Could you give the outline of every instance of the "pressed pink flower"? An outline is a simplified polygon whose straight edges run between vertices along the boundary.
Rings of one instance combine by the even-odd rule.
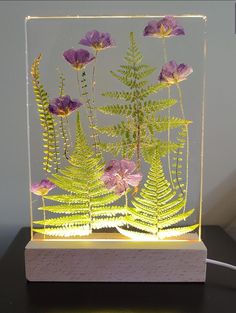
[[[83,104],[76,99],[72,100],[69,95],[66,95],[66,96],[55,98],[51,100],[49,106],[49,110],[52,114],[63,117],[69,116],[72,112],[76,110]]]
[[[178,65],[174,60],[171,61],[167,63],[163,66],[159,76],[159,81],[163,83],[166,83],[171,85],[176,84],[182,81],[187,79],[187,78],[193,71],[192,67],[183,63]]]
[[[81,39],[79,43],[86,46],[94,48],[96,51],[100,51],[105,49],[110,48],[115,46],[115,43],[111,37],[112,36],[108,33],[100,32],[96,30],[92,30],[92,31],[87,32],[84,38]]]
[[[57,186],[47,179],[44,179],[40,181],[42,182],[37,183],[33,183],[31,186],[31,192],[37,195],[42,196],[47,195],[49,191],[55,188]]]
[[[80,70],[84,68],[87,64],[94,60],[95,58],[89,51],[82,49],[74,50],[76,49],[69,49],[63,53],[63,55],[67,62],[69,62],[76,70]]]
[[[115,194],[121,195],[125,193],[130,185],[131,186],[137,187],[141,181],[142,177],[141,173],[134,173],[136,168],[136,166],[135,162],[127,160],[123,159],[125,160],[111,160],[107,165],[105,169],[105,171],[102,177],[102,179],[107,189],[113,190],[117,193]]]
[[[157,20],[153,20],[149,22],[147,26],[145,28],[143,34],[145,36],[160,38],[172,37],[173,36],[185,35],[185,33],[183,27],[178,24],[176,20],[173,16],[167,16],[162,19],[158,21]]]

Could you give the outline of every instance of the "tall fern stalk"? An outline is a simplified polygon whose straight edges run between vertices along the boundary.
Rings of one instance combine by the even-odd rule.
[[[93,63],[92,74],[92,82],[91,86],[92,94],[92,105],[94,108],[95,104],[95,89],[96,81],[95,76],[96,70],[97,60],[98,52],[96,49],[95,55],[95,59]]]
[[[174,187],[173,178],[172,174],[171,165],[171,161],[169,148],[170,136],[170,125],[168,125],[167,137],[168,147],[167,160],[168,158],[168,170],[171,183],[172,187],[173,189]],[[166,40],[164,36],[162,39],[163,48],[163,52],[164,62],[166,64],[168,60],[167,53]],[[170,99],[171,95],[170,86],[167,87],[168,93],[168,99]],[[169,106],[168,111],[168,120],[170,120],[170,115],[171,109]]]
[[[189,135],[188,126],[186,123],[185,127],[186,137],[186,170],[185,191],[184,189],[185,197],[185,205],[183,211],[184,213],[186,209],[187,200],[188,196],[188,192],[189,174]],[[179,84],[177,82],[177,88],[179,96],[179,103],[182,116],[183,119],[185,119],[185,115],[183,105],[183,100],[182,91]],[[177,156],[177,161],[178,159],[178,154]]]
[[[71,145],[70,134],[68,117],[67,116],[65,117],[60,117],[60,122],[59,126],[61,134],[61,136],[63,140],[63,145],[64,155],[67,160],[69,157],[69,149]],[[63,74],[58,70],[59,74],[59,97],[63,97],[65,94],[65,79]],[[64,122],[66,119],[66,123]]]
[[[46,226],[46,224],[45,226],[46,216],[46,212],[47,211],[43,210],[43,214],[44,226],[44,231]],[[45,203],[44,196],[41,197],[42,201],[42,207],[44,208],[45,207]],[[44,240],[45,238],[45,232],[44,234]]]
[[[37,107],[39,114],[40,123],[42,128],[43,146],[43,150],[44,154],[43,159],[43,168],[46,172],[50,173],[50,172],[54,171],[58,172],[59,168],[60,160],[60,156],[58,143],[56,129],[56,123],[53,118],[51,113],[49,111],[49,99],[48,95],[40,81],[40,69],[39,71],[40,62],[42,58],[42,54],[40,54],[34,61],[31,68],[31,72],[33,88],[35,96],[35,100],[37,104]]]

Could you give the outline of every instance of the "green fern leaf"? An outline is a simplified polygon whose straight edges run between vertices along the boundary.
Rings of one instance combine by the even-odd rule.
[[[124,219],[121,215],[120,217],[107,217],[103,219],[103,218],[96,219],[92,221],[92,228],[94,229],[109,228],[113,228],[124,225]]]
[[[81,230],[81,225],[88,227],[90,234],[93,228],[99,228],[102,224],[106,227],[114,227],[121,224],[121,216],[125,214],[124,209],[116,206],[109,207],[109,205],[119,199],[117,195],[107,189],[101,179],[103,172],[104,165],[100,155],[95,156],[92,150],[87,143],[80,122],[79,112],[77,118],[77,129],[75,147],[68,161],[69,165],[63,169],[59,170],[58,174],[54,174],[49,178],[55,185],[66,193],[45,196],[44,198],[53,202],[58,202],[62,204],[50,205],[40,208],[40,210],[46,211],[57,214],[63,214],[62,216],[41,221],[36,221],[36,223],[45,226],[54,226],[55,230],[51,227],[40,231],[44,234],[59,236],[72,236],[80,234],[80,230],[76,233],[76,226]],[[82,233],[84,236],[84,228],[82,228]]]
[[[123,105],[121,104],[113,104],[115,105],[111,105],[99,107],[97,109],[101,112],[108,115],[120,115],[125,117],[129,117],[132,116],[133,112],[133,108],[132,105],[128,104]]]
[[[33,230],[34,232],[49,236],[64,237],[68,237],[85,236],[89,235],[91,231],[88,225],[84,225],[86,226],[65,226],[59,227],[43,228],[41,229],[37,228],[33,228]]]
[[[116,156],[120,155],[125,158],[132,158],[136,153],[136,165],[138,170],[140,170],[141,162],[141,157],[144,157],[145,161],[149,159],[153,150],[158,146],[160,155],[164,156],[177,148],[178,144],[170,142],[167,146],[165,142],[153,143],[155,132],[159,132],[167,131],[169,126],[173,128],[179,127],[185,125],[185,121],[173,117],[170,121],[167,118],[161,117],[156,118],[153,114],[171,107],[176,103],[176,99],[152,100],[147,100],[148,97],[157,93],[164,88],[167,88],[167,85],[159,82],[154,84],[148,83],[147,77],[152,74],[156,69],[141,62],[143,58],[141,52],[137,46],[134,35],[131,31],[130,36],[130,45],[125,56],[126,64],[120,66],[117,71],[111,71],[111,75],[125,86],[127,90],[115,91],[106,91],[101,95],[121,101],[112,105],[105,105],[98,108],[99,111],[108,115],[117,115],[126,119],[116,125],[112,125],[104,127],[97,127],[98,132],[107,136],[114,137],[118,137],[121,139],[116,143],[100,143],[101,150],[111,153]]]
[[[89,210],[86,205],[82,204],[62,204],[64,205],[60,205],[46,206],[38,208],[39,210],[44,211],[45,211],[57,214],[69,214],[84,213],[89,212]]]
[[[132,132],[133,126],[130,122],[130,124],[127,124],[123,121],[118,124],[114,126],[98,127],[97,128],[97,129],[100,133],[105,134],[108,136],[115,137],[122,136],[126,138],[127,139],[131,137],[132,136]]]
[[[31,68],[31,74],[32,78],[33,90],[35,95],[35,99],[38,109],[40,122],[42,129],[43,145],[44,151],[43,149],[44,154],[43,159],[43,168],[46,172],[50,172],[53,170],[58,171],[60,163],[60,155],[59,150],[58,135],[56,131],[56,123],[48,109],[49,105],[49,99],[47,94],[43,86],[40,81],[40,73],[39,68],[41,59],[42,59],[41,53],[34,61]]]
[[[142,108],[146,115],[147,114],[157,112],[164,110],[171,107],[172,106],[176,104],[176,99],[173,99],[169,98],[171,99],[167,99],[156,101],[153,100],[145,101],[143,104]]]
[[[185,204],[184,198],[176,194],[176,192],[172,190],[170,184],[165,177],[158,151],[157,149],[154,154],[153,159],[146,183],[140,192],[140,196],[137,197],[132,201],[133,207],[128,209],[128,214],[125,219],[129,225],[146,233],[151,233],[158,239],[164,238],[164,236],[169,237],[179,236],[195,229],[195,225],[186,227],[177,227],[171,230],[169,227],[178,223],[186,219],[194,213],[194,209],[178,214]]]
[[[85,225],[89,223],[90,219],[88,213],[87,215],[83,214],[84,215],[75,215],[63,217],[46,219],[44,220],[34,221],[34,224],[49,226],[70,226]]]
[[[156,130],[154,131],[160,132],[167,131],[169,127],[169,129],[172,129],[182,127],[187,125],[191,123],[191,121],[182,119],[181,118],[173,117],[167,118],[169,117],[158,116],[158,118],[156,119],[154,118],[146,120],[147,126],[147,127],[151,132],[150,128]]]
[[[186,234],[192,232],[198,228],[199,226],[199,224],[194,224],[194,225],[182,227],[173,228],[165,230],[161,230],[159,233],[159,238],[161,239],[165,239],[167,238],[180,236],[184,234]]]

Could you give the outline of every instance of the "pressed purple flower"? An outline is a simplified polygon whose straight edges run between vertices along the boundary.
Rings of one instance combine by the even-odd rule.
[[[79,43],[86,46],[94,48],[96,51],[100,51],[105,49],[110,48],[115,46],[115,43],[111,37],[112,36],[108,33],[100,32],[96,30],[92,30],[92,31],[87,32],[84,38],[81,39]]]
[[[127,160],[123,159],[125,160],[111,160],[107,165],[105,169],[105,171],[102,177],[102,179],[107,189],[113,190],[117,193],[115,194],[121,195],[125,193],[130,185],[136,187],[138,186],[142,179],[142,177],[141,173],[134,173],[136,166],[135,162]]]
[[[146,36],[154,37],[159,38],[164,38],[174,36],[185,35],[185,33],[183,27],[179,25],[175,18],[172,16],[167,16],[162,19],[158,21],[157,20],[153,20],[148,23],[144,30],[143,35]]]
[[[187,79],[187,78],[193,71],[192,67],[183,63],[178,65],[175,61],[172,60],[164,65],[159,75],[159,81],[162,83],[166,83],[172,85],[172,84],[176,84],[182,81]]]
[[[84,68],[87,64],[94,60],[95,58],[89,51],[82,49],[74,50],[76,49],[69,49],[63,53],[63,55],[67,62],[69,62],[76,70],[80,70]]]
[[[44,179],[40,181],[42,182],[37,183],[33,183],[31,186],[31,192],[37,195],[42,196],[47,195],[49,191],[55,188],[57,186],[47,179]]]
[[[75,99],[73,100],[72,101],[69,95],[66,95],[66,96],[55,98],[50,101],[49,107],[49,111],[53,114],[58,116],[65,117],[69,115],[81,106],[82,106],[82,103]]]

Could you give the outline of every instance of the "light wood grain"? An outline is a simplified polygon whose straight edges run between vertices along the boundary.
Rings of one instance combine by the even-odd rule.
[[[64,242],[56,241],[30,241],[25,250],[26,279],[30,281],[59,281],[66,282],[78,281],[97,282],[205,282],[207,250],[203,243],[199,241],[193,242],[189,241],[177,242],[152,242],[108,241],[86,241],[68,241]]]

